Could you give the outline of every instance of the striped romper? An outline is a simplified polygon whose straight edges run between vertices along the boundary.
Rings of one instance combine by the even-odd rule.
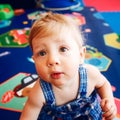
[[[66,104],[60,106],[56,106],[54,93],[53,93],[51,84],[48,83],[43,80],[40,80],[40,83],[46,100],[46,104],[43,106],[39,115],[38,120],[102,120],[102,112],[99,101],[95,89],[89,97],[86,97],[87,91],[87,74],[86,69],[84,65],[80,65],[79,69],[80,77],[80,87],[79,89],[77,98],[75,100],[71,101]]]

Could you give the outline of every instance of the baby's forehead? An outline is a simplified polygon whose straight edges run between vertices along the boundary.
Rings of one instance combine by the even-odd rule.
[[[69,43],[71,41],[77,42],[76,43],[81,45],[82,43],[82,36],[78,34],[81,34],[76,32],[77,31],[73,31],[69,29],[63,29],[61,30],[51,30],[49,34],[49,32],[47,33],[48,32],[44,33],[44,34],[43,38],[47,40],[45,41],[48,42],[46,41],[50,39],[54,40],[59,43]],[[39,38],[43,37],[41,35],[40,34]]]

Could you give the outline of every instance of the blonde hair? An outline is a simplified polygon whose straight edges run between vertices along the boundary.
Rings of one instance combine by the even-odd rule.
[[[37,37],[39,37],[39,39],[44,37],[53,36],[51,35],[58,36],[63,35],[64,32],[66,32],[66,36],[68,31],[71,35],[73,35],[74,38],[80,47],[82,47],[83,43],[83,36],[81,31],[80,30],[79,25],[78,27],[77,22],[70,17],[65,15],[56,13],[48,12],[48,13],[39,19],[35,21],[33,25],[32,26],[29,37],[29,43],[32,49],[32,40],[36,38]]]

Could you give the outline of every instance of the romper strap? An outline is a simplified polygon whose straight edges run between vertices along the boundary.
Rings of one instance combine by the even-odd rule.
[[[41,79],[40,81],[41,87],[43,91],[43,93],[45,97],[46,103],[52,105],[50,104],[55,104],[55,98],[53,93],[51,84],[46,82],[45,81]]]
[[[86,97],[87,91],[87,73],[86,69],[84,65],[80,65],[79,69],[80,77],[80,89],[79,90],[81,98],[82,97]]]

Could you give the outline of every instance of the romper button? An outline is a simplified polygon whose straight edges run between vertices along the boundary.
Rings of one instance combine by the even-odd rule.
[[[94,107],[95,106],[91,105],[91,109],[94,109]]]

